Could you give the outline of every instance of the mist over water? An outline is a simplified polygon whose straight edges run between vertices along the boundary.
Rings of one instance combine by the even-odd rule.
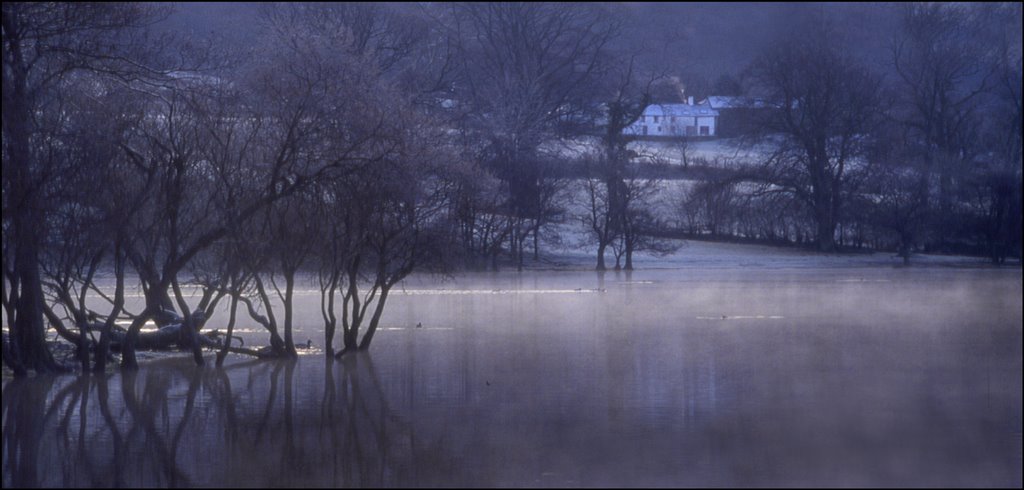
[[[3,390],[3,486],[811,486],[1021,486],[1022,286],[1020,270],[931,268],[823,270],[734,269],[712,270],[646,270],[629,273],[547,272],[461,274],[449,282],[418,276],[394,292],[371,352],[328,363],[317,348],[293,363],[230,358],[226,369],[196,368],[187,357],[151,360],[136,373],[5,380]],[[322,343],[316,289],[301,294],[296,342]],[[241,324],[247,344],[265,344],[267,335]]]
[[[550,3],[546,2],[154,3],[4,2],[3,11],[2,296],[2,487],[358,487],[1022,486],[1022,83],[1021,3]],[[324,346],[323,302],[350,306],[363,335],[349,327]],[[244,342],[221,368],[200,347],[216,345],[230,324]],[[458,273],[449,278],[408,274],[490,267],[530,272]],[[371,350],[325,359],[342,338]],[[633,273],[578,271],[613,264],[642,269]],[[49,376],[88,367],[90,356],[108,372]]]

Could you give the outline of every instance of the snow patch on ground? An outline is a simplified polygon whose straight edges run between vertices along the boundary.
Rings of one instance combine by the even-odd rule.
[[[657,256],[644,252],[634,253],[633,263],[636,269],[793,269],[883,267],[902,267],[902,258],[891,252],[821,253],[810,250],[793,247],[686,240],[677,240],[681,248],[666,256]],[[540,260],[526,264],[527,269],[557,269],[580,270],[594,269],[596,262],[596,245],[580,245],[584,238],[580,236],[575,239],[563,239],[564,245],[542,248]],[[987,258],[951,255],[916,254],[911,257],[911,267],[931,266],[954,267],[990,267]],[[616,263],[610,249],[605,256],[606,264],[610,269]]]
[[[773,145],[767,142],[752,146],[743,142],[737,138],[716,138],[712,139],[677,140],[641,140],[630,142],[627,148],[635,153],[635,161],[645,163],[661,163],[673,165],[696,164],[727,167],[739,164],[751,164],[763,161],[764,157],[772,151]],[[603,152],[600,139],[595,137],[582,137],[570,140],[558,140],[545,143],[543,149],[559,157],[570,159],[580,158],[586,155],[597,155]]]

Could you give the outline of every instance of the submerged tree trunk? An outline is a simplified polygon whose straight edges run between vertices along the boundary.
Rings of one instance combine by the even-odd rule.
[[[266,328],[270,333],[270,340],[272,352],[276,355],[282,356],[286,353],[285,344],[278,331],[276,319],[272,308],[266,307],[267,316],[265,318],[257,313],[252,302],[244,298],[240,298],[241,301],[245,302],[250,315],[254,319]],[[262,280],[258,274],[254,278],[254,280],[260,300],[266,305],[270,305],[270,300]]]
[[[38,373],[57,372],[68,370],[55,361],[45,342],[45,324],[43,320],[43,296],[41,280],[38,265],[38,249],[20,243],[16,248],[15,265],[20,280],[20,289],[16,307],[16,313],[10,338],[12,352],[17,360],[23,367],[34,370]]]
[[[135,370],[139,368],[135,354],[136,346],[138,343],[140,329],[153,315],[153,307],[147,307],[144,311],[135,318],[125,333],[121,347],[121,365],[123,369]]]
[[[324,322],[324,350],[326,357],[333,358],[334,353],[333,342],[337,326],[337,317],[334,308],[338,279],[338,275],[332,272],[325,291],[323,282],[321,285],[321,311]]]
[[[31,171],[32,159],[29,147],[29,112],[25,93],[19,93],[19,87],[17,83],[14,89],[15,96],[10,100],[5,96],[5,150],[10,163],[4,165],[5,178],[9,183],[9,188],[5,188],[6,199],[10,206],[4,213],[10,215],[11,223],[10,232],[14,246],[14,273],[18,281],[18,293],[11,325],[9,349],[14,361],[22,367],[41,373],[65,370],[53,358],[45,343],[45,327],[43,311],[43,294],[39,266],[40,253],[43,241],[45,218],[40,189],[33,185]],[[8,120],[8,110],[13,110],[16,119],[26,118],[22,120]]]
[[[376,331],[383,311],[390,287],[388,286],[382,286],[380,295],[368,328],[359,347],[360,350],[366,350],[368,349]]]
[[[284,336],[285,349],[288,355],[292,357],[297,357],[297,352],[294,344],[292,330],[293,308],[294,281],[295,271],[289,271],[285,273],[286,288],[284,300],[284,311],[285,315]]]
[[[115,248],[115,292],[113,309],[104,324],[100,335],[100,339],[97,345],[93,370],[95,372],[104,372],[106,368],[107,357],[110,349],[111,335],[116,319],[121,313],[123,309],[125,300],[124,292],[125,288],[125,279],[124,274],[125,258],[121,251],[120,242]]]
[[[358,332],[362,319],[362,310],[358,287],[357,273],[359,266],[360,259],[357,257],[350,265],[347,273],[348,281],[348,287],[345,293],[343,305],[343,316],[342,320],[343,334],[343,349],[336,354],[337,358],[343,354],[358,349]]]
[[[8,336],[4,334],[2,341],[2,353],[4,362],[13,372],[18,377],[26,376],[29,372],[27,370],[13,354],[9,346]]]
[[[357,330],[352,328],[344,329],[343,336],[343,349],[336,354],[336,356],[340,356],[343,353],[356,350],[358,349]]]
[[[216,366],[221,367],[228,352],[232,341],[234,327],[236,322],[236,318],[238,302],[238,294],[232,294],[230,306],[229,321],[227,326],[226,335],[223,342],[223,346],[217,354],[216,361]]]

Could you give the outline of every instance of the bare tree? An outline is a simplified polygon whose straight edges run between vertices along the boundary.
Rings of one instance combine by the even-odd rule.
[[[5,278],[6,297],[12,308],[11,345],[3,359],[20,375],[31,369],[41,372],[61,369],[44,345],[43,296],[39,265],[48,224],[47,213],[54,205],[46,196],[57,173],[47,165],[41,144],[48,130],[38,116],[53,110],[54,95],[71,75],[86,72],[136,79],[158,73],[143,63],[136,50],[146,43],[136,35],[142,28],[160,16],[161,11],[144,5],[60,3],[52,4],[12,3],[3,5],[3,166],[5,257],[9,273]]]
[[[618,231],[614,219],[606,184],[599,179],[589,176],[583,179],[584,192],[582,196],[585,201],[583,206],[584,212],[580,219],[589,234],[597,243],[597,259],[596,270],[606,270],[605,257],[606,250],[615,240],[618,236]]]
[[[891,165],[880,165],[872,174],[872,182],[865,189],[865,197],[870,200],[868,207],[870,211],[870,223],[894,233],[896,237],[898,255],[902,257],[904,265],[909,265],[912,251],[922,237],[926,214],[925,199],[918,194],[923,191],[918,184],[920,180],[917,170],[912,167],[902,167]]]
[[[603,233],[608,245],[618,238],[628,245],[620,248],[626,254],[627,269],[632,269],[632,253],[639,239],[636,228],[632,226],[640,215],[638,205],[642,202],[639,181],[630,177],[636,174],[637,168],[633,166],[632,158],[635,154],[628,146],[640,137],[626,130],[635,123],[652,100],[652,90],[656,82],[662,79],[662,75],[653,73],[643,76],[639,74],[638,62],[635,54],[622,55],[628,60],[608,74],[609,85],[606,99],[607,118],[601,136],[601,142],[604,153],[598,161],[597,173],[604,183],[604,200],[607,231]],[[599,237],[598,263],[597,270],[604,270],[603,246]],[[619,268],[620,254],[616,253],[616,269]]]
[[[850,189],[851,172],[858,165],[864,166],[863,157],[871,140],[871,134],[882,114],[881,79],[843,53],[834,33],[824,18],[801,30],[799,37],[793,36],[784,39],[761,54],[748,70],[751,79],[760,93],[776,107],[761,123],[761,131],[777,144],[777,150],[767,159],[761,179],[768,184],[784,189],[806,203],[816,227],[817,248],[821,251],[835,251],[835,230],[842,216],[843,202]]]
[[[926,200],[922,207],[929,210],[937,200],[937,209],[932,214],[938,241],[944,242],[953,230],[949,218],[953,215],[954,179],[968,167],[977,151],[977,128],[980,122],[978,108],[982,98],[993,82],[996,67],[987,33],[991,29],[987,9],[967,4],[916,3],[905,6],[901,27],[895,37],[892,48],[893,63],[903,89],[899,116],[911,131],[910,136],[923,163],[919,195]],[[937,190],[932,191],[932,175],[938,176]],[[938,194],[936,200],[929,197],[934,193]]]
[[[714,180],[702,181],[695,184],[686,195],[682,207],[688,214],[691,233],[706,233],[712,237],[729,235],[734,224],[737,208],[741,206],[736,190],[737,184],[727,179],[719,181]]]
[[[449,189],[446,172],[447,163],[457,159],[443,144],[444,135],[432,120],[411,110],[392,112],[403,116],[392,119],[389,134],[402,135],[400,143],[373,164],[361,166],[349,175],[337,179],[324,188],[321,194],[325,233],[320,255],[321,312],[325,322],[325,349],[329,356],[333,350],[333,334],[341,327],[343,348],[337,355],[369,348],[377,330],[391,289],[415,270],[431,268],[443,263],[441,249],[449,240],[445,238],[450,226],[447,216]],[[399,103],[400,97],[392,96],[392,104]]]
[[[664,181],[640,177],[638,167],[622,181],[622,193],[624,210],[619,244],[617,248],[615,269],[619,269],[619,258],[624,256],[623,269],[633,270],[633,254],[638,251],[645,251],[662,257],[679,249],[680,243],[658,236],[668,227],[654,209],[654,198],[661,190]]]
[[[598,8],[549,3],[491,3],[487,4],[453,4],[445,14],[449,36],[454,40],[461,65],[454,80],[464,104],[468,129],[488,143],[482,158],[487,169],[502,181],[506,195],[505,210],[511,229],[507,235],[513,255],[521,268],[524,243],[537,232],[551,214],[549,198],[555,194],[545,181],[551,177],[546,158],[538,151],[543,142],[580,127],[584,114],[594,109],[595,85],[606,64],[606,47],[615,32],[615,23]]]
[[[498,258],[502,250],[502,246],[511,230],[510,219],[501,207],[504,200],[501,191],[501,182],[495,177],[480,166],[478,159],[466,159],[471,162],[463,171],[453,174],[453,197],[450,201],[452,208],[450,212],[458,228],[454,234],[460,238],[461,247],[468,255],[467,259],[481,258],[494,270],[498,270]]]
[[[145,191],[131,186],[111,186],[110,182],[130,183],[121,179],[126,170],[119,146],[126,127],[137,122],[137,115],[126,108],[124,92],[108,89],[103,93],[94,89],[96,77],[79,75],[76,83],[64,85],[68,102],[57,114],[62,118],[60,143],[47,153],[62,167],[62,179],[52,183],[50,199],[61,204],[52,211],[51,224],[41,258],[45,292],[53,298],[43,304],[44,315],[61,336],[76,345],[83,369],[89,369],[89,353],[96,346],[96,369],[102,369],[106,361],[110,330],[123,311],[126,246],[130,239],[119,224],[132,216]],[[100,312],[87,305],[86,294],[100,290],[96,283],[97,274],[111,264],[115,280],[114,299],[100,295],[109,302],[110,312]],[[78,328],[76,333],[64,325],[65,319]],[[101,332],[98,343],[92,336],[95,329]]]
[[[182,291],[183,274],[191,262],[228,233],[230,221],[239,215],[250,216],[266,204],[265,198],[250,195],[248,200],[239,201],[240,190],[227,188],[238,183],[237,177],[225,178],[230,168],[237,168],[237,155],[219,160],[211,159],[212,153],[205,151],[213,133],[221,132],[229,121],[226,117],[225,99],[220,96],[222,82],[200,78],[185,78],[139,100],[145,117],[122,147],[143,181],[148,183],[148,196],[132,220],[125,223],[129,234],[137,238],[128,253],[130,263],[137,272],[145,294],[146,308],[135,316],[126,334],[122,348],[122,363],[129,367],[135,366],[134,351],[141,327],[146,321],[155,320],[160,327],[177,326],[175,330],[164,331],[168,339],[177,336],[179,345],[191,348],[197,363],[202,364],[201,339],[196,335],[223,293],[215,288],[206,288],[197,306],[190,306]]]
[[[186,266],[219,241],[237,236],[240,229],[256,230],[257,237],[276,245],[293,244],[292,248],[271,247],[253,255],[254,262],[244,267],[252,274],[253,286],[268,317],[258,314],[252,302],[233,291],[232,302],[243,301],[252,316],[271,332],[271,349],[294,355],[291,315],[295,279],[312,252],[300,238],[313,236],[317,223],[311,220],[307,207],[322,197],[315,194],[317,182],[350,174],[357,168],[378,162],[401,143],[389,134],[386,119],[394,117],[382,104],[380,60],[363,54],[353,44],[352,33],[319,29],[311,11],[284,9],[270,12],[265,21],[272,34],[266,38],[265,56],[241,72],[241,83],[190,75],[184,85],[156,98],[152,128],[139,134],[146,147],[134,153],[145,165],[162,175],[160,192],[155,193],[152,228],[139,234],[151,238],[136,262],[147,291],[147,309],[129,327],[123,364],[133,366],[133,345],[143,320],[181,309],[186,332],[197,331],[225,291],[222,285],[231,282],[234,272],[217,281],[205,282],[222,286],[206,288],[194,312],[183,298],[178,275]],[[285,283],[277,291],[284,304],[283,340],[277,335],[278,327],[264,274],[276,269]],[[199,336],[199,341],[184,339],[191,345],[197,364],[202,362]],[[209,91],[238,93],[227,98],[206,95]],[[258,218],[262,226],[246,228],[240,225]],[[173,291],[175,302],[170,301],[168,291]]]

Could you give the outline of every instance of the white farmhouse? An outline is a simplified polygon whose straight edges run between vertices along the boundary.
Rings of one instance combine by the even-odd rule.
[[[686,103],[660,104],[652,104],[646,107],[639,119],[625,129],[624,133],[635,135],[653,137],[692,137],[697,136],[708,137],[715,136],[719,113],[705,101],[699,104],[694,104],[691,96]]]

